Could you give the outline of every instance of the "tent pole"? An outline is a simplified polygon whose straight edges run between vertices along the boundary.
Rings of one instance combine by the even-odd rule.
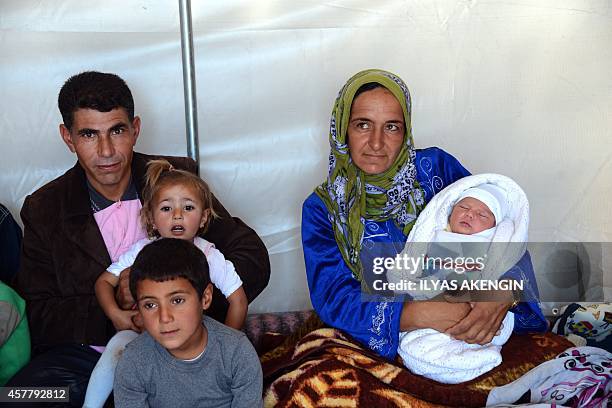
[[[187,145],[187,156],[195,160],[199,171],[199,154],[198,131],[197,106],[195,72],[193,45],[192,21],[191,10],[191,0],[179,0],[180,25],[181,37],[182,60],[185,110]]]

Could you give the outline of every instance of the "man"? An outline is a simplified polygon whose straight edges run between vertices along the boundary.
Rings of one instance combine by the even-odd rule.
[[[99,305],[94,294],[94,281],[125,249],[144,236],[139,221],[139,214],[146,162],[156,157],[133,152],[133,148],[139,136],[141,121],[134,113],[133,97],[125,82],[116,75],[96,72],[85,72],[69,78],[60,91],[58,103],[64,122],[59,129],[63,141],[79,160],[74,167],[26,198],[21,213],[24,229],[24,235],[21,268],[16,278],[16,287],[27,303],[35,359],[12,379],[9,385],[52,386],[70,386],[71,404],[81,406],[89,375],[100,355],[91,346],[104,346],[115,331]],[[213,205],[220,218],[213,220],[205,236],[233,263],[242,280],[249,301],[253,300],[268,283],[270,270],[267,250],[255,232],[237,218],[233,218],[215,198]],[[227,307],[226,299],[215,289],[210,316],[223,321]],[[129,271],[124,271],[118,297],[119,303],[128,308],[133,304],[127,283]],[[195,172],[197,167],[192,159],[166,157],[175,167]]]
[[[9,211],[4,205],[0,204],[0,281],[7,284],[14,278],[19,266],[19,251],[21,244],[22,236],[22,232],[20,227],[14,219]]]

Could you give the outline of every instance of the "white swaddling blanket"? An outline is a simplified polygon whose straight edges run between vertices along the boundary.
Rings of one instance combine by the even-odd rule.
[[[487,253],[487,260],[479,279],[496,279],[520,260],[526,250],[529,220],[529,205],[525,193],[514,181],[505,176],[494,174],[482,174],[464,178],[450,185],[433,198],[421,214],[410,233],[403,252],[412,257],[418,257],[428,254],[430,242],[455,242],[463,240],[467,242],[490,242]],[[501,363],[501,349],[512,333],[514,325],[514,315],[509,311],[503,320],[499,335],[495,336],[491,343],[485,345],[469,344],[432,329],[424,329],[400,333],[398,353],[402,358],[406,367],[412,372],[443,383],[453,384],[468,381],[492,369]],[[496,227],[473,235],[461,235],[445,231],[450,213],[458,198],[466,189],[487,183],[494,184],[506,191],[507,202],[502,204],[506,209],[505,217],[497,222]],[[421,278],[422,270],[417,269],[413,275],[406,271],[388,270],[387,275],[390,282],[402,279],[417,280]],[[442,292],[429,290],[425,292],[407,292],[417,299],[428,299]],[[503,244],[509,242],[516,243],[512,245]]]
[[[424,329],[400,333],[398,353],[402,358],[406,367],[412,372],[442,383],[455,384],[471,380],[499,365],[502,361],[501,352],[502,345],[506,343],[512,333],[514,325],[514,316],[513,312],[508,312],[503,320],[499,335],[495,336],[491,342],[485,345],[469,344],[463,341],[452,339],[450,336],[432,329]]]

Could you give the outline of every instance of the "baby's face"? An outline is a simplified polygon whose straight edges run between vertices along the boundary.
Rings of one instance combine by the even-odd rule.
[[[494,227],[496,221],[494,215],[484,203],[477,199],[470,197],[466,197],[455,204],[450,216],[449,221],[451,232],[468,235],[471,235],[485,230]]]

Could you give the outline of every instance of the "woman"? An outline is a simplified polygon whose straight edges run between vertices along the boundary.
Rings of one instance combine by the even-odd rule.
[[[411,130],[411,102],[408,89],[401,79],[392,73],[380,70],[365,70],[353,76],[340,91],[333,109],[329,135],[331,148],[328,177],[303,204],[302,236],[307,276],[312,303],[323,322],[342,330],[382,356],[392,358],[397,352],[399,332],[427,327],[446,332],[458,339],[480,344],[488,343],[498,330],[503,317],[513,303],[511,293],[506,302],[476,302],[472,308],[468,303],[424,302],[362,302],[361,284],[364,279],[363,249],[389,247],[398,244],[391,256],[401,251],[407,236],[419,213],[430,199],[447,185],[470,174],[453,156],[437,148],[418,150],[414,148]],[[512,309],[516,313],[515,331],[543,330],[546,324],[537,303],[522,303]],[[506,276],[535,282],[528,252]],[[535,284],[531,290],[537,295]]]

